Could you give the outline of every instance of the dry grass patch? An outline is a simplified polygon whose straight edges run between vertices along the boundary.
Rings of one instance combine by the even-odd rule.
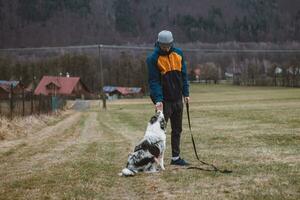
[[[0,118],[0,143],[1,141],[2,140],[14,140],[20,138],[25,137],[31,134],[33,134],[39,130],[47,126],[53,125],[71,114],[71,111],[63,111],[65,112],[60,112],[55,114],[49,115],[35,115],[23,117],[16,117],[12,120],[10,120],[4,117]]]

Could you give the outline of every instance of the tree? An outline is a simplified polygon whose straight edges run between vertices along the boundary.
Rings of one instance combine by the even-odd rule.
[[[201,73],[201,79],[204,79],[206,83],[209,83],[209,81],[213,80],[215,84],[218,82],[219,78],[219,72],[218,68],[215,63],[206,63],[202,66]]]
[[[137,25],[135,16],[133,15],[133,11],[131,6],[130,5],[130,1],[128,0],[119,0],[114,2],[114,6],[115,18],[115,27],[117,31],[127,33],[136,33],[137,29]]]

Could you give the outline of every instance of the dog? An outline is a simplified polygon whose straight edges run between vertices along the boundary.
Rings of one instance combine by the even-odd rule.
[[[162,111],[157,111],[155,115],[152,117],[148,123],[144,137],[138,144],[134,149],[134,152],[129,155],[126,167],[122,171],[119,175],[122,176],[133,176],[139,172],[147,172],[149,173],[158,172],[160,167],[161,170],[165,170],[164,163],[164,154],[166,147],[166,122]]]

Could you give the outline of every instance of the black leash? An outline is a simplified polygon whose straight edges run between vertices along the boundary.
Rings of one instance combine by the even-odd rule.
[[[226,170],[222,170],[216,167],[215,165],[211,164],[210,164],[199,159],[199,158],[196,147],[192,132],[190,120],[189,108],[189,104],[190,103],[186,102],[187,115],[188,119],[189,128],[193,145],[195,155],[197,159],[201,164],[211,167],[213,169],[207,169],[205,168],[192,166],[187,168],[188,169],[197,169],[205,171],[211,171],[223,173],[232,173],[232,171],[230,170],[224,169]]]

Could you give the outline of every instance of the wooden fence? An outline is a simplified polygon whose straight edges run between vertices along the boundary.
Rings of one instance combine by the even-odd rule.
[[[63,108],[66,102],[65,97],[55,96],[33,95],[33,92],[26,92],[23,88],[22,92],[16,93],[14,93],[12,89],[11,90],[7,97],[3,97],[3,95],[0,99],[0,116],[4,116],[13,119],[14,116],[24,116],[36,114],[50,113],[59,109]]]

